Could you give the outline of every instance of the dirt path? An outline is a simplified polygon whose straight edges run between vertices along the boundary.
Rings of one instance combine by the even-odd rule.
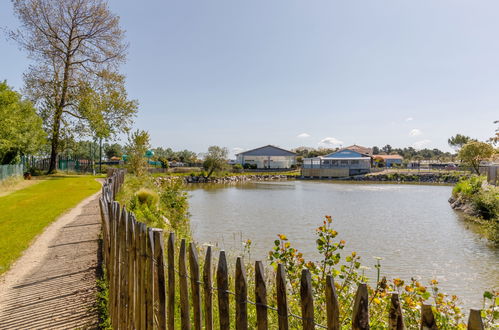
[[[97,291],[96,282],[98,259],[98,241],[100,230],[100,217],[97,193],[81,202],[78,206],[58,219],[47,228],[16,262],[9,271],[0,278],[0,329],[78,329],[96,328],[98,321],[96,312],[93,308]]]

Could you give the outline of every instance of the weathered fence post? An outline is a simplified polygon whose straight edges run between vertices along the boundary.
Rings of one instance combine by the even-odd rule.
[[[326,285],[325,290],[326,300],[327,320],[327,324],[328,330],[340,330],[339,307],[338,297],[336,291],[333,278],[331,275],[327,275],[326,280]]]
[[[166,279],[165,274],[164,251],[164,247],[163,230],[159,229],[154,229],[154,256],[156,261],[155,282],[155,293],[154,295],[156,299],[157,303],[157,308],[155,311],[155,316],[154,318],[157,322],[157,328],[162,330],[166,329]]]
[[[147,268],[147,227],[144,223],[140,223],[141,227],[140,232],[140,265],[139,269],[140,287],[139,293],[140,297],[140,329],[146,329],[147,326],[146,321],[147,316],[146,311],[147,298],[146,298]]]
[[[201,330],[202,325],[201,318],[202,313],[201,308],[200,280],[199,269],[199,265],[197,251],[194,243],[191,242],[189,246],[190,246],[189,253],[191,284],[192,302],[193,306],[194,324],[194,330]]]
[[[135,309],[134,316],[135,320],[134,324],[135,329],[139,329],[141,325],[141,306],[142,302],[141,295],[141,276],[140,278],[141,270],[141,235],[142,227],[140,222],[135,222],[134,243],[135,250],[134,253],[135,264],[134,271],[134,284],[135,288],[134,293],[134,299]]]
[[[314,317],[313,297],[310,270],[303,268],[300,281],[300,295],[301,299],[302,319],[303,330],[315,330]]]
[[[225,251],[220,251],[217,272],[218,301],[219,309],[219,317],[220,329],[223,330],[230,329],[229,293],[228,292],[229,285],[228,278],[228,272]]]
[[[113,202],[113,211],[115,218],[114,228],[115,226],[114,235],[115,235],[114,242],[115,247],[114,248],[114,263],[113,270],[114,268],[113,277],[114,275],[113,284],[114,291],[113,294],[113,306],[114,304],[113,312],[114,318],[112,320],[114,327],[119,328],[120,312],[120,273],[121,267],[120,262],[121,258],[120,251],[120,234],[121,228],[120,223],[121,217],[120,206],[117,202]]]
[[[180,247],[179,258],[179,271],[180,293],[180,300],[181,328],[184,330],[190,330],[190,313],[188,287],[187,278],[186,255],[186,240],[182,239]]]
[[[127,282],[128,268],[127,241],[128,219],[128,213],[125,207],[122,208],[122,213],[119,224],[119,239],[120,267],[120,276],[119,280],[120,294],[119,301],[120,309],[119,320],[120,328],[125,328],[127,324],[128,314],[128,286]]]
[[[265,280],[265,276],[263,264],[261,261],[255,261],[255,300],[256,304],[257,324],[257,330],[266,330],[268,329],[267,300],[267,293]]]
[[[471,308],[469,316],[467,329],[470,330],[483,330],[484,328],[483,322],[481,317],[481,313],[480,310],[472,309]]]
[[[127,287],[128,295],[128,318],[127,325],[130,327],[134,327],[135,321],[135,294],[136,290],[135,285],[136,280],[135,275],[135,263],[136,259],[135,254],[135,220],[132,213],[130,214],[128,220],[127,242],[128,266],[128,282],[128,289]]]
[[[391,304],[389,312],[388,328],[391,330],[404,330],[405,328],[403,320],[402,310],[400,304],[399,296],[396,292],[391,295]]]
[[[431,305],[427,305],[423,304],[422,306],[421,315],[421,325],[420,329],[423,330],[431,330],[438,329],[434,316]]]
[[[356,295],[353,309],[352,322],[352,330],[364,330],[370,328],[369,324],[368,303],[368,291],[366,283],[360,283]]]
[[[170,232],[168,240],[168,249],[167,253],[168,259],[167,263],[168,265],[168,304],[167,308],[168,314],[167,312],[168,330],[175,330],[175,271],[174,267],[175,245],[175,234],[172,232]]]
[[[279,330],[289,330],[288,317],[288,306],[287,301],[286,280],[286,276],[283,264],[278,264],[276,276],[276,286],[278,317]]]
[[[205,257],[203,276],[204,288],[204,306],[205,328],[207,330],[213,330],[213,320],[212,297],[212,255],[211,246],[208,246]]]
[[[247,281],[245,269],[244,265],[242,261],[241,257],[238,257],[236,262],[235,283],[235,294],[236,316],[236,330],[248,330],[247,307]]]
[[[155,299],[154,295],[155,285],[154,279],[155,275],[154,254],[154,232],[152,228],[147,228],[147,238],[146,255],[147,259],[146,268],[146,281],[145,285],[146,289],[146,325],[147,329],[153,329],[154,325],[154,303]]]

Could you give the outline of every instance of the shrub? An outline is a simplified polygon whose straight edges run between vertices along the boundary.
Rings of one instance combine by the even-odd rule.
[[[159,198],[158,194],[154,191],[150,189],[144,188],[143,188],[136,192],[137,199],[138,201],[141,205],[145,205],[144,204],[148,206],[148,208],[156,208],[159,200]]]
[[[452,194],[456,196],[459,194],[466,198],[470,198],[481,190],[482,185],[486,179],[482,176],[474,176],[467,179],[462,179],[454,186]]]
[[[474,195],[472,199],[474,208],[483,219],[488,220],[495,219],[499,219],[499,188],[495,187],[491,187],[485,190],[485,189]]]

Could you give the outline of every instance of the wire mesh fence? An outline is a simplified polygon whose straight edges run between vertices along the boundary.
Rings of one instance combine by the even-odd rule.
[[[18,164],[14,165],[0,165],[0,181],[2,181],[10,177],[15,176],[22,176],[24,171],[24,168],[22,164]]]

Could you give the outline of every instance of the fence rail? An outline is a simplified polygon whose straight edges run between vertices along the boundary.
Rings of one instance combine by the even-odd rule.
[[[289,319],[294,318],[300,320],[304,330],[320,328],[335,330],[340,329],[339,305],[333,278],[329,275],[326,279],[326,303],[327,325],[316,324],[314,317],[314,305],[310,272],[305,268],[301,275],[301,315],[292,314],[288,308],[286,275],[283,265],[278,265],[275,280],[277,306],[268,306],[267,291],[263,263],[255,261],[254,300],[248,299],[248,285],[245,268],[241,258],[237,258],[234,277],[234,292],[230,290],[228,266],[225,251],[220,251],[216,272],[216,287],[213,282],[212,250],[209,246],[204,257],[204,266],[201,271],[196,245],[182,240],[177,254],[174,233],[169,233],[165,248],[163,230],[149,227],[135,220],[134,214],[119,205],[114,198],[124,180],[124,171],[117,170],[106,180],[100,200],[103,234],[103,256],[109,287],[109,310],[113,329],[200,329],[204,328],[210,330],[217,327],[214,323],[213,306],[214,292],[217,296],[219,329],[230,329],[232,324],[238,330],[253,328],[263,330],[269,327],[268,310],[277,312],[279,330],[289,329]],[[351,329],[369,329],[368,292],[366,284],[360,284],[356,293],[353,310]],[[398,293],[391,296],[391,303],[387,325],[388,329],[405,329]],[[421,329],[437,329],[435,318],[430,305],[422,305]],[[470,310],[468,330],[484,329],[479,310]],[[256,324],[248,324],[248,304],[256,306]],[[180,324],[176,324],[175,310],[180,307]],[[176,293],[180,293],[180,306],[176,306]],[[231,306],[235,307],[235,318],[231,319]],[[234,303],[230,304],[231,295]]]
[[[15,165],[0,165],[0,181],[1,181],[8,178],[12,176],[22,176],[24,171],[24,168],[22,164],[19,164]]]

